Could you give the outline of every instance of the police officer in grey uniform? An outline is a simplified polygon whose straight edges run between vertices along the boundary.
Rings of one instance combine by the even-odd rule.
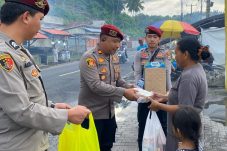
[[[60,134],[67,121],[77,124],[81,123],[90,112],[85,106],[77,106],[72,108],[68,105],[64,103],[60,103],[52,104],[47,98],[38,66],[35,63],[30,53],[21,44],[26,40],[31,40],[40,29],[40,20],[47,14],[49,7],[46,0],[7,0],[1,9],[0,41],[0,97],[1,95],[0,104],[0,151],[43,151],[47,150],[49,146],[48,141],[48,132],[55,134]]]
[[[115,118],[114,106],[114,102],[120,102],[123,96],[130,100],[134,100],[136,101],[138,97],[135,90],[133,88],[134,86],[125,82],[125,81],[121,79],[120,70],[119,59],[116,54],[116,50],[120,47],[120,42],[123,38],[121,31],[116,27],[112,25],[108,24],[101,26],[100,41],[95,49],[85,52],[80,61],[80,74],[81,82],[79,98],[79,104],[88,107],[92,111],[99,139],[99,142],[101,151],[110,151],[115,141],[115,134],[117,126]],[[82,123],[86,126],[87,124]]]
[[[156,61],[160,62],[164,62],[166,66],[166,76],[167,82],[166,86],[167,90],[170,90],[171,86],[171,80],[170,76],[171,72],[171,64],[169,60],[167,58],[165,54],[165,51],[160,48],[159,45],[160,39],[162,34],[161,30],[153,26],[147,26],[145,30],[146,35],[145,39],[148,46],[148,48],[142,49],[143,50],[137,52],[135,56],[134,65],[134,69],[135,69],[134,73],[136,82],[141,88],[144,88],[144,66],[148,61],[151,62]],[[149,112],[148,105],[149,107],[149,103],[139,103],[138,108],[138,112],[137,116],[138,116],[139,127],[138,136],[138,142],[139,150],[142,151],[142,141],[145,127],[146,123],[146,119]],[[162,126],[165,133],[166,135],[167,127],[167,113],[163,111],[158,111],[157,114],[158,116]]]

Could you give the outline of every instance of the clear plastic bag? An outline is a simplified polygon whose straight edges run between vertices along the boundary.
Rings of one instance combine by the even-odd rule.
[[[149,112],[146,122],[146,124],[143,139],[142,150],[145,151],[164,151],[164,146],[166,143],[166,137],[163,130],[157,115],[155,111],[151,111],[153,112]]]

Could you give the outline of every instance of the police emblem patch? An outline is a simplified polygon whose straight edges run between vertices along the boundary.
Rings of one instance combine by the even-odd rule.
[[[96,66],[96,63],[94,59],[92,58],[87,58],[86,60],[88,67],[91,67],[92,68]]]
[[[14,62],[10,55],[8,54],[0,54],[0,67],[6,71],[9,72],[14,68]]]

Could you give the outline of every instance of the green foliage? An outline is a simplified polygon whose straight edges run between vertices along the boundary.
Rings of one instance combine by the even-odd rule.
[[[3,5],[4,1],[5,0],[0,0],[0,7]]]
[[[129,12],[136,13],[142,10],[143,10],[144,6],[143,5],[144,2],[140,0],[127,0],[126,9],[127,7]]]
[[[104,20],[108,23],[114,24],[120,28],[123,32],[131,36],[135,37],[139,37],[144,36],[144,28],[149,25],[157,21],[171,19],[180,20],[180,15],[170,16],[151,16],[138,13],[144,9],[143,3],[144,4],[143,0],[47,0],[50,4],[50,10],[49,15],[53,16],[62,17],[66,25],[71,22],[89,22],[92,20]],[[193,23],[201,19],[201,14],[198,12],[191,14],[187,14],[183,16],[185,22]],[[128,15],[129,14],[124,13],[124,10],[128,10],[132,16]],[[0,6],[2,6],[5,0],[0,0]],[[212,15],[220,14],[220,12],[212,12]],[[205,14],[203,14],[204,19]]]

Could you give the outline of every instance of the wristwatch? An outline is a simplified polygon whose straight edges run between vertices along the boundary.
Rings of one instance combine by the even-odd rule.
[[[55,104],[53,103],[51,103],[50,107],[53,108],[55,108]]]

